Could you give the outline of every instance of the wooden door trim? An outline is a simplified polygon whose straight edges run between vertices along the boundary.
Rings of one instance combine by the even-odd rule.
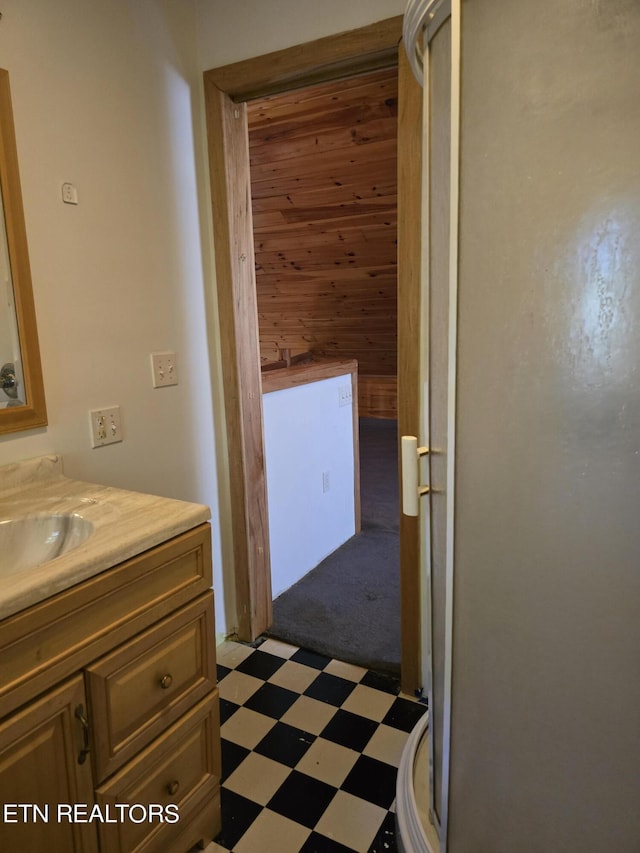
[[[241,640],[252,641],[270,625],[272,605],[260,366],[247,121],[246,104],[236,104],[205,75],[205,94],[219,320],[230,486],[231,519],[238,635]]]
[[[244,101],[331,80],[392,66],[397,64],[397,47],[402,34],[403,16],[395,16],[358,29],[326,37],[310,42],[209,70],[204,73],[204,78],[237,102]]]
[[[255,377],[259,380],[259,355],[251,365],[239,343],[238,326],[251,336],[251,351],[257,334],[255,275],[248,258],[253,258],[253,242],[246,227],[251,214],[247,151],[246,165],[241,167],[239,151],[246,152],[244,141],[234,153],[232,124],[242,122],[243,104],[236,104],[241,116],[236,116],[232,103],[397,64],[403,17],[397,16],[368,26],[204,72],[221,347],[223,355],[224,406],[226,415],[239,638],[249,642],[270,626],[270,571],[262,431],[262,403]],[[399,211],[399,297],[408,304],[399,309],[399,427],[417,435],[417,402],[401,401],[408,394],[417,396],[418,379],[416,346],[418,314],[412,309],[419,297],[420,243],[412,228],[405,237],[404,230],[420,222],[413,205],[420,188],[419,173],[420,151],[415,138],[421,115],[421,97],[415,98],[416,83],[406,67],[398,84],[402,92],[398,150],[403,205],[408,204],[407,212]],[[407,527],[403,518],[400,531],[416,540],[415,546],[401,549],[402,643],[402,688],[410,693],[420,686],[420,630],[417,525]],[[243,172],[240,181],[230,175],[228,158]],[[257,498],[259,506],[256,520],[250,507]],[[241,265],[237,259],[244,255],[247,262]],[[234,200],[240,211],[228,207]],[[246,419],[253,423],[247,435]],[[264,515],[261,505],[264,487]],[[241,318],[242,311],[251,313]]]
[[[398,144],[398,435],[420,435],[420,391],[419,387],[420,365],[420,307],[422,254],[421,225],[422,198],[420,177],[422,170],[422,90],[413,75],[404,49],[399,53],[398,82],[399,93]],[[421,645],[420,520],[400,513],[400,554],[402,689],[409,694],[422,687]]]

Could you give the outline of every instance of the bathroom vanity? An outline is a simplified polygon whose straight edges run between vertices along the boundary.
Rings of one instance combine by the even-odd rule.
[[[29,518],[42,518],[45,513],[79,514],[93,529],[85,541],[50,561],[1,580],[0,603],[0,849],[27,851],[156,851],[184,853],[197,843],[204,847],[220,829],[220,750],[210,532],[207,507],[72,481],[63,477],[57,456],[32,461],[29,475],[0,480],[0,523],[29,507]]]

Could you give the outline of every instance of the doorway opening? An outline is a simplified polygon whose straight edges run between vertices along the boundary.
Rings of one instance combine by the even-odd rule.
[[[397,320],[397,66],[252,100],[247,106],[259,345],[263,379],[263,405],[274,617],[268,633],[298,645],[374,669],[400,670],[400,615],[396,424]],[[339,369],[349,361],[355,361],[357,400],[344,394],[346,375],[319,380],[315,366]],[[362,490],[350,483],[345,470],[357,449]],[[354,407],[355,441],[344,406]],[[357,520],[359,495],[362,501],[362,531]]]
[[[352,31],[204,72],[218,296],[219,332],[221,340],[231,508],[231,540],[233,545],[238,637],[243,640],[254,640],[271,622],[271,602],[268,528],[262,428],[262,401],[257,320],[246,101],[272,93],[399,64],[399,193],[402,199],[398,224],[399,278],[398,426],[402,433],[416,434],[418,421],[418,354],[412,344],[419,303],[420,238],[418,229],[420,148],[421,95],[399,47],[403,18],[399,16]],[[400,518],[402,633],[402,687],[410,693],[421,686],[418,532],[414,519]]]

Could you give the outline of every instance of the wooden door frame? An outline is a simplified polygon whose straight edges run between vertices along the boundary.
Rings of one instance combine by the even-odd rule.
[[[218,307],[230,480],[231,517],[239,638],[250,642],[267,629],[271,621],[271,589],[259,347],[246,106],[246,100],[399,64],[400,113],[399,117],[398,256],[398,433],[418,435],[418,326],[420,290],[420,235],[421,89],[411,74],[402,50],[398,59],[403,17],[397,16],[364,27],[203,72],[216,266]],[[400,517],[402,660],[402,687],[407,692],[421,687],[421,662],[419,551],[417,520]]]
[[[422,280],[422,166],[423,134],[422,127],[423,93],[413,74],[405,50],[400,49],[398,66],[399,75],[398,158],[398,369],[398,437],[405,435],[420,436],[420,327]],[[427,687],[422,681],[423,638],[421,620],[422,584],[420,574],[420,519],[400,513],[399,539],[400,545],[401,634],[401,672],[402,690],[412,693]],[[401,481],[398,493],[402,495]]]

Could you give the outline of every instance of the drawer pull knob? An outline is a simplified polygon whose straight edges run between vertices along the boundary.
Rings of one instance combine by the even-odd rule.
[[[178,792],[180,785],[178,781],[174,780],[167,785],[167,791],[170,796],[174,796]]]
[[[162,689],[168,689],[172,685],[173,679],[172,674],[165,674],[160,681],[160,685]]]

